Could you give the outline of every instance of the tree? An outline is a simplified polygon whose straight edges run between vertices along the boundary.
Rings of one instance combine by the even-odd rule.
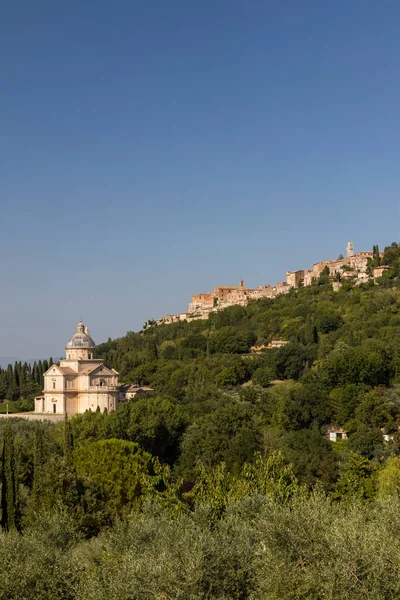
[[[255,451],[259,449],[260,437],[254,418],[255,410],[253,405],[224,400],[209,413],[196,418],[186,431],[183,437],[179,462],[179,471],[190,479],[193,475],[197,459],[208,469],[219,463],[224,462],[229,470],[238,470],[244,462],[252,460]]]
[[[378,489],[377,494],[378,498],[383,499],[395,496],[400,498],[400,458],[396,456],[392,456],[387,459],[385,466],[378,472],[377,479],[377,487]]]
[[[43,439],[43,430],[39,421],[35,422],[34,447],[34,469],[33,474],[32,497],[33,510],[38,510],[41,506],[41,501],[44,490],[44,480],[43,476],[44,464]]]
[[[378,245],[374,245],[373,248],[373,256],[374,266],[380,266],[381,262],[379,247]]]
[[[64,422],[64,428],[63,432],[64,436],[63,445],[64,458],[66,463],[70,463],[71,455],[73,448],[73,442],[71,426],[68,417],[67,413],[65,413]]]
[[[275,351],[276,376],[280,379],[291,379],[298,380],[305,371],[308,359],[308,353],[306,347],[301,344],[295,343],[289,343]]]
[[[109,439],[91,443],[74,450],[73,457],[78,476],[88,479],[94,483],[105,497],[109,508],[115,516],[129,513],[132,509],[139,508],[144,498],[151,498],[157,487],[162,482],[163,471],[158,462],[148,453],[141,450],[138,444],[132,442],[115,439]]]
[[[15,455],[14,446],[14,435],[11,427],[8,423],[4,434],[2,458],[2,489],[1,502],[2,512],[1,525],[5,531],[10,531],[14,529],[19,530],[20,524],[20,517],[18,491],[16,477]]]
[[[360,498],[364,500],[371,500],[376,495],[376,466],[366,458],[355,453],[351,453],[345,465],[344,471],[337,484],[334,496],[336,498],[346,498],[350,500],[353,498]]]
[[[318,279],[318,285],[325,285],[329,283],[329,273],[330,273],[328,265],[326,265],[322,271]]]
[[[352,431],[349,440],[349,448],[353,451],[369,459],[380,457],[383,452],[383,439],[381,431],[378,427],[371,427],[367,425],[360,424],[356,430]]]
[[[318,480],[327,491],[331,491],[338,476],[338,468],[337,459],[328,440],[320,434],[318,430],[303,429],[303,430],[288,433],[283,439],[281,445],[282,451],[288,462],[292,465],[293,471],[300,483],[305,483],[310,489]]]
[[[113,437],[124,438],[129,441],[138,443],[144,450],[159,458],[163,462],[173,465],[179,456],[181,438],[186,427],[187,418],[182,407],[163,397],[155,396],[140,399],[132,403],[123,403],[114,414],[110,415],[111,428],[113,433]]]

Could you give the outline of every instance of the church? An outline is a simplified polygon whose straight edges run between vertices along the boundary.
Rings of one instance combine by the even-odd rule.
[[[42,396],[35,398],[35,413],[46,414],[63,414],[74,415],[88,410],[95,411],[99,408],[102,413],[105,409],[111,411],[116,409],[119,393],[118,371],[106,366],[103,361],[95,358],[96,348],[88,329],[81,321],[77,327],[77,331],[66,344],[66,358],[61,360],[57,365],[53,364],[44,374],[44,391]]]

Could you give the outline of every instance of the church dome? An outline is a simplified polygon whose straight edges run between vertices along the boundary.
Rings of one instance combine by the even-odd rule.
[[[66,348],[91,348],[95,347],[95,342],[91,337],[88,328],[83,325],[82,321],[80,321],[77,328],[77,333],[75,333],[67,343]]]

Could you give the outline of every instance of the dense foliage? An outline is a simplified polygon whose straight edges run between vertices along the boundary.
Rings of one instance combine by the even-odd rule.
[[[33,410],[33,398],[43,390],[43,375],[53,363],[52,359],[48,360],[33,362],[33,365],[26,363],[16,362],[4,369],[0,367],[0,402],[5,400],[10,401],[9,412],[17,412],[27,410]],[[0,406],[0,412],[6,412],[4,404]]]
[[[400,298],[399,281],[400,247],[395,243],[385,249],[382,263],[392,267],[374,282],[357,286],[352,282],[344,282],[339,292],[334,292],[325,274],[314,285],[282,295],[276,299],[251,302],[247,308],[236,306],[212,314],[207,321],[181,322],[170,325],[152,326],[139,333],[129,333],[123,338],[99,346],[101,356],[120,372],[123,381],[154,387],[154,395],[123,408],[124,415],[123,438],[141,444],[144,449],[172,467],[174,472],[190,480],[197,460],[210,467],[222,461],[234,472],[258,450],[265,455],[278,448],[292,464],[300,481],[310,486],[319,480],[327,491],[333,489],[350,450],[378,462],[398,449],[398,425],[400,413]],[[349,441],[333,449],[324,436],[328,426],[342,427],[349,435]],[[266,345],[274,339],[288,340],[288,345],[256,354],[250,354],[251,345]]]
[[[56,425],[19,419],[0,420],[2,459],[0,598],[158,600],[186,599],[244,599],[395,598],[400,596],[400,436],[400,247],[392,243],[381,262],[392,267],[378,282],[359,286],[347,281],[334,293],[325,274],[313,285],[270,300],[255,301],[246,308],[235,306],[212,315],[209,320],[151,327],[99,346],[100,355],[120,372],[121,381],[150,385],[155,393],[120,404],[115,413],[88,412]],[[18,365],[0,373],[7,386],[8,399],[20,397],[9,389],[27,387],[29,367]],[[255,354],[250,353],[250,346],[266,344],[276,338],[289,341],[284,347]],[[333,443],[327,439],[328,426],[342,427],[350,437]],[[30,371],[36,384],[38,365]]]

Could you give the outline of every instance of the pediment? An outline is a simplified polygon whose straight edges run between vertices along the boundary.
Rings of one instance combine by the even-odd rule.
[[[92,369],[90,372],[91,376],[95,375],[114,376],[116,372],[103,364],[100,364]]]
[[[54,372],[54,374],[63,375],[64,373],[62,369],[62,368],[55,364],[54,364],[42,375],[44,376],[48,375]]]

